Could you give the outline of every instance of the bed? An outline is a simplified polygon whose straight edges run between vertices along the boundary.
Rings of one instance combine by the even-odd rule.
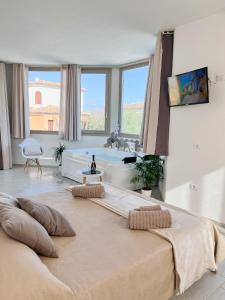
[[[58,237],[53,238],[59,252],[59,258],[55,259],[37,256],[30,248],[9,238],[0,230],[1,245],[0,250],[0,274],[1,278],[0,299],[19,300],[92,300],[167,300],[176,292],[176,267],[174,261],[174,250],[172,244],[165,238],[153,232],[133,231],[127,229],[127,219],[89,200],[74,199],[69,191],[62,192],[37,195],[33,199],[50,205],[61,211],[73,225],[77,233],[77,237],[67,238]],[[124,203],[127,195],[123,190],[117,192],[123,195],[121,199]],[[134,194],[129,194],[131,199]],[[225,259],[221,255],[220,260]]]

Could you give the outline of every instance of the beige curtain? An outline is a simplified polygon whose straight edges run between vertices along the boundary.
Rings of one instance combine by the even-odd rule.
[[[160,93],[160,83],[161,73],[162,53],[161,34],[162,33],[158,34],[155,52],[154,58],[152,58],[151,65],[151,71],[150,69],[151,76],[149,76],[149,81],[147,86],[146,99],[145,107],[146,107],[144,124],[143,139],[143,152],[150,154],[155,154],[155,147],[157,130],[158,120],[159,99]]]
[[[81,135],[81,100],[80,81],[81,71],[80,66],[76,65],[63,65],[61,70],[62,82],[61,94],[60,107],[60,127],[59,134],[62,139],[70,141],[76,141],[80,139]]]
[[[173,32],[158,33],[155,54],[151,60],[150,65],[148,82],[145,103],[143,131],[143,151],[148,154],[163,155],[168,155],[169,124],[170,116],[169,98],[168,89],[168,78],[172,73],[173,45]]]
[[[6,76],[5,65],[4,63],[0,63],[0,169],[8,169],[12,167],[12,161],[11,146],[10,127],[9,123],[8,102],[7,95]]]
[[[28,88],[28,70],[24,64],[13,64],[12,85],[12,138],[23,138],[28,137],[30,133],[29,124],[29,111]]]

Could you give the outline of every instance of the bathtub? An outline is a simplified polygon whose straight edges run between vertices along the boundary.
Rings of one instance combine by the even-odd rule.
[[[82,149],[69,149],[64,151],[62,157],[62,167],[61,171],[63,176],[71,179],[81,183],[82,179],[79,174],[80,169],[87,169],[90,167],[92,159],[92,155],[95,155],[95,158],[97,169],[104,172],[104,181],[111,183],[115,185],[134,190],[138,188],[137,185],[130,182],[132,178],[136,173],[135,167],[134,163],[124,164],[122,160],[125,157],[129,157],[134,155],[128,152],[119,151],[115,149],[101,148],[86,148]]]

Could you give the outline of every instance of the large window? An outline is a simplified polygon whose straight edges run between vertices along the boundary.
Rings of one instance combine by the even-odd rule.
[[[81,121],[82,131],[88,133],[104,133],[108,132],[109,128],[109,116],[108,112],[109,108],[110,88],[110,70],[106,69],[102,69],[98,68],[94,69],[93,68],[87,69],[83,68],[81,76]]]
[[[141,131],[142,121],[143,116],[144,104],[146,90],[148,73],[148,69],[149,67],[147,63],[146,64],[136,65],[128,67],[121,68],[120,85],[120,99],[121,103],[120,108],[120,130],[121,134],[130,135],[140,135]]]
[[[54,68],[55,69],[39,68],[29,68],[29,105],[30,127],[30,131],[43,132],[57,132],[59,129],[59,119],[60,99],[61,77],[60,69]]]

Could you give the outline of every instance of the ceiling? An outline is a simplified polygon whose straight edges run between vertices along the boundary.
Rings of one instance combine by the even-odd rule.
[[[39,64],[43,65],[69,63],[77,63],[85,65],[116,65],[138,60],[148,57],[154,50],[156,33],[161,30],[172,29],[179,25],[193,21],[213,14],[225,8],[225,0],[99,0],[6,0],[0,0],[0,60],[11,62],[21,62],[29,64]]]

